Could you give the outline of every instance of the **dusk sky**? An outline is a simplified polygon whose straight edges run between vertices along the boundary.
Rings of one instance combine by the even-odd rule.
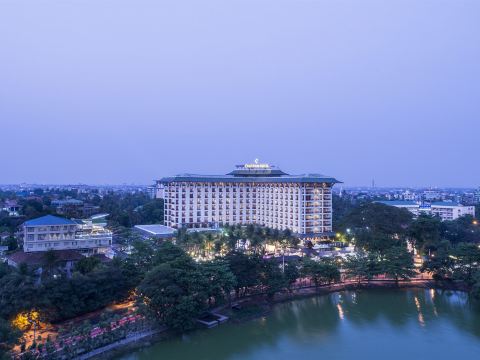
[[[277,165],[289,173],[321,173],[334,176],[348,185],[370,185],[373,178],[378,186],[479,186],[480,86],[480,0],[329,0],[75,0],[0,0],[0,184],[26,183],[151,184],[155,178],[180,173],[225,174],[237,164],[259,159]]]

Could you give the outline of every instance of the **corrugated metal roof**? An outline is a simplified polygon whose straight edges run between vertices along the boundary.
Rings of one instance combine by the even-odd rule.
[[[400,200],[388,200],[386,201],[376,201],[374,202],[392,206],[418,206],[420,205],[416,202],[414,201],[410,201],[404,200],[406,201]]]
[[[459,206],[463,206],[463,205],[456,202],[449,202],[443,201],[445,202],[433,202],[432,201],[431,206],[452,206],[450,207]]]
[[[24,223],[24,225],[29,226],[40,226],[59,225],[73,225],[77,224],[73,221],[69,219],[59,217],[51,215],[45,215],[47,216],[40,217],[35,219],[29,220]]]

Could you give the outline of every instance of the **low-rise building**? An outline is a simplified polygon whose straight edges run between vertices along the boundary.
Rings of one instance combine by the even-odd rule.
[[[475,206],[465,206],[461,204],[453,202],[435,202],[430,205],[432,215],[439,216],[442,220],[453,220],[457,219],[462,216],[468,215],[475,216]]]
[[[30,253],[22,251],[18,251],[12,254],[7,255],[7,263],[11,266],[18,268],[21,264],[25,264],[31,269],[37,269],[45,267],[47,265],[48,261],[45,256],[45,253],[37,252],[32,252]],[[64,270],[69,271],[73,268],[75,263],[85,257],[80,252],[73,250],[60,250],[55,252],[55,259],[54,257],[55,266],[59,268]]]
[[[475,191],[474,196],[474,201],[476,204],[480,204],[480,188],[479,188]]]
[[[12,217],[19,216],[20,208],[20,206],[16,200],[11,200],[7,199],[2,203],[0,203],[0,211],[3,211],[8,213],[8,215]]]
[[[111,246],[112,242],[112,232],[107,229],[101,224],[95,224],[93,219],[81,220],[72,220],[51,215],[47,215],[39,218],[26,221],[23,225],[23,231],[24,243],[23,248],[25,252],[38,252],[50,250],[61,250],[74,249],[89,254],[101,252]]]
[[[441,202],[433,202],[429,204],[412,201],[377,201],[379,203],[400,208],[404,208],[410,211],[415,217],[421,214],[425,214],[439,217],[442,221],[455,220],[462,216],[468,215],[475,216],[475,206],[467,206],[454,202],[447,201]]]

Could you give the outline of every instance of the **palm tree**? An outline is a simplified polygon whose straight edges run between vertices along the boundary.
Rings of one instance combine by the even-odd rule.
[[[51,250],[46,251],[43,256],[43,262],[45,266],[46,272],[48,275],[52,275],[55,269],[56,264],[58,260],[58,257],[55,251],[50,249]]]

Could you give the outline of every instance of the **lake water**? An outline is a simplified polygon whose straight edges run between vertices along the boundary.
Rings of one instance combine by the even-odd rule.
[[[227,360],[340,359],[450,359],[480,359],[480,305],[471,302],[465,293],[436,290],[362,290],[315,297],[277,305],[271,313],[265,317],[240,324],[226,324],[210,330],[201,330],[185,336],[159,342],[148,348],[122,356],[122,360],[170,359],[175,360],[193,359],[200,360]]]

